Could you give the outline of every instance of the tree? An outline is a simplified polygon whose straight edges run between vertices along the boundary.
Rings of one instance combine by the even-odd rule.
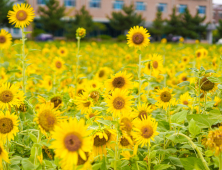
[[[97,22],[95,22],[94,25],[94,29],[97,33],[98,37],[100,37],[100,35],[101,31],[105,31],[107,28],[105,24]]]
[[[77,28],[80,27],[82,27],[86,29],[86,33],[88,33],[93,30],[94,26],[93,22],[92,17],[89,13],[90,12],[86,10],[85,6],[81,6],[83,7],[78,11],[76,13],[74,21],[72,21],[68,24],[66,28],[67,34],[66,33],[67,38],[71,38],[71,39],[75,38]]]
[[[152,26],[153,27],[149,28],[149,32],[152,34],[156,35],[158,38],[159,41],[161,39],[161,35],[164,34],[164,27],[165,29],[164,24],[165,21],[162,19],[162,13],[163,12],[159,11],[156,13],[156,17],[152,24]]]
[[[65,16],[65,8],[64,6],[60,6],[58,1],[56,0],[47,0],[46,3],[46,7],[39,7],[38,11],[40,15],[40,19],[39,21],[42,25],[44,29],[48,32],[52,32],[53,35],[55,35],[55,32],[60,29],[63,28],[64,24],[64,22],[60,19]]]
[[[7,15],[9,10],[12,10],[13,2],[11,2],[7,0],[0,0],[0,27],[5,27],[3,26],[10,27],[11,27],[11,23],[10,25],[9,22]]]
[[[126,30],[127,30],[134,26],[142,24],[144,21],[144,17],[143,19],[141,14],[139,14],[135,13],[134,6],[132,5],[128,6],[123,6],[123,10],[119,12],[112,12],[111,17],[107,16],[108,20],[109,19],[111,27],[112,27],[117,30],[122,31],[122,33]]]

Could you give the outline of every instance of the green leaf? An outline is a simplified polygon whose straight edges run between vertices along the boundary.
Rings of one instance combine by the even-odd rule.
[[[220,79],[221,78],[215,77],[207,77],[208,80],[214,83],[222,83]]]
[[[29,74],[31,75],[28,77],[33,78],[40,80],[43,80],[41,75],[34,74]]]
[[[172,116],[171,119],[172,123],[178,123],[178,124],[185,121],[186,117],[187,117],[187,113],[188,111],[187,110],[183,110],[183,111],[177,113]]]
[[[213,70],[206,70],[205,73],[217,73]]]
[[[121,161],[121,168],[125,167],[126,166],[130,163],[129,162],[128,160],[125,160]]]
[[[96,120],[99,122],[105,125],[110,126],[112,125],[112,122],[109,120]]]
[[[22,159],[22,157],[18,156],[14,156],[10,158],[10,161],[11,165],[20,164],[20,163]]]
[[[187,158],[180,158],[180,160],[185,170],[192,170],[196,169],[197,170],[197,169],[204,170],[205,168],[201,160],[201,159],[194,157],[189,157]]]
[[[145,63],[150,61],[152,60],[143,60],[145,61],[141,61],[141,63]]]
[[[175,134],[172,135],[168,137],[165,138],[172,140],[174,143],[178,143],[187,142],[187,139],[184,137],[180,135],[173,135]]]
[[[187,115],[187,120],[190,121],[191,119],[195,120],[197,125],[201,128],[208,128],[212,126],[213,124],[217,122],[217,120],[213,119],[209,119],[209,115],[197,114],[193,114],[191,115]]]
[[[29,135],[31,139],[34,143],[37,143],[37,137],[31,133]]]
[[[93,170],[99,170],[102,164],[101,162],[99,163],[93,164],[92,167]]]
[[[172,166],[173,165],[163,164],[159,164],[154,166],[154,170],[161,170],[166,169]]]
[[[181,162],[179,158],[171,156],[168,157],[168,158],[171,164],[175,166],[181,167],[182,168],[183,167]],[[189,151],[188,152],[189,154]]]
[[[207,150],[205,153],[206,158],[207,157],[210,157],[214,155],[213,151],[211,150]]]
[[[183,81],[183,82],[178,84],[179,87],[185,86],[189,86],[190,84],[190,82],[188,81]]]
[[[22,162],[22,166],[24,170],[31,170],[35,169],[35,168],[34,164],[27,159],[23,159]]]
[[[192,135],[193,138],[201,132],[201,131],[200,127],[196,125],[196,123],[192,118],[191,121],[189,123],[189,131]]]

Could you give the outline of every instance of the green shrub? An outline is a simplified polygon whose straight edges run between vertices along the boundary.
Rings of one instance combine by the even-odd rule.
[[[112,37],[108,35],[100,35],[100,38],[103,40],[108,40],[112,39]]]
[[[126,41],[126,35],[119,35],[117,38],[118,43],[119,42]]]

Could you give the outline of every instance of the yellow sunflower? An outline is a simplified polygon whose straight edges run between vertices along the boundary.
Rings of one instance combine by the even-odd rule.
[[[155,73],[160,74],[158,73],[163,72],[163,57],[161,55],[157,54],[152,54],[154,55],[150,55],[150,57],[149,57],[151,61],[150,62],[151,67],[152,65],[152,72]]]
[[[3,168],[2,164],[2,160],[3,160],[8,163],[10,162],[8,156],[8,152],[5,150],[2,142],[0,142],[0,169]]]
[[[77,109],[80,110],[81,110],[81,114],[88,113],[86,112],[90,112],[92,111],[92,107],[94,107],[93,101],[90,97],[89,99],[88,95],[85,93],[79,97],[77,97],[75,104],[77,105]]]
[[[140,49],[144,47],[148,46],[148,45],[150,41],[149,39],[150,35],[147,31],[147,29],[146,29],[141,26],[134,26],[134,27],[130,29],[127,35],[127,41],[128,39],[127,45],[128,43],[129,47],[138,47]]]
[[[11,34],[6,31],[3,29],[1,29],[0,34],[0,49],[8,49],[10,46],[12,42],[11,43],[12,38]]]
[[[138,119],[135,119],[134,124],[134,132],[132,134],[135,140],[137,145],[140,145],[140,143],[142,147],[148,144],[150,145],[150,139],[154,141],[154,137],[158,135],[159,133],[156,131],[158,123],[154,118],[151,118],[151,115],[146,118],[147,119],[142,118],[142,120]]]
[[[67,55],[68,53],[68,49],[65,47],[60,47],[58,50],[58,55],[62,57],[68,56]]]
[[[24,94],[23,92],[19,92],[19,86],[13,85],[15,84],[6,83],[4,84],[2,84],[0,88],[0,109],[4,110],[5,108],[9,109],[7,108],[15,106],[19,107],[23,102],[24,98]],[[21,99],[23,100],[20,100]]]
[[[133,128],[133,122],[132,124],[133,119],[137,116],[135,113],[136,112],[123,112],[120,117],[119,122],[120,126],[120,130],[123,131],[128,132],[126,133],[130,134]]]
[[[19,123],[18,116],[13,113],[11,115],[9,111],[6,111],[5,114],[1,111],[0,112],[0,137],[1,141],[5,142],[7,138],[8,141],[14,140],[14,136],[15,136],[18,131],[19,133],[18,127]]]
[[[13,26],[15,23],[15,27],[23,28],[29,25],[33,20],[35,16],[33,8],[28,4],[22,3],[21,5],[19,4],[13,6],[13,11],[9,11],[8,13],[9,23],[11,23]]]
[[[214,100],[215,104],[214,102],[214,107],[219,107],[219,106],[221,102],[221,98],[220,98],[216,96],[215,96]]]
[[[137,114],[138,118],[140,118],[142,121],[142,118],[147,118],[148,116],[149,115],[150,115],[153,110],[151,107],[151,104],[149,107],[148,105],[144,103],[145,104],[139,104],[137,107],[138,113],[137,111],[138,115]]]
[[[93,121],[95,121],[103,117],[98,115],[100,114],[100,112],[96,110],[95,111],[87,112],[88,113],[84,116],[88,119],[93,119]]]
[[[54,104],[54,108],[58,108],[62,106],[63,102],[62,95],[60,94],[55,94],[51,96],[50,97],[50,102]]]
[[[204,56],[204,52],[203,49],[199,49],[195,52],[196,58],[198,58],[199,59],[203,57]]]
[[[125,132],[124,132],[120,138],[119,141],[119,147],[123,149],[125,148],[132,149],[133,149],[134,144],[133,139],[133,137]]]
[[[103,67],[99,69],[95,76],[95,79],[100,81],[104,81],[105,80],[109,77],[112,72],[113,71],[109,68],[107,67]]]
[[[52,67],[56,72],[60,73],[64,71],[65,67],[64,63],[65,65],[65,63],[61,58],[58,57],[54,58],[54,59],[52,63]]]
[[[80,160],[80,159],[87,160],[87,153],[91,152],[92,148],[92,143],[93,143],[90,136],[91,132],[85,124],[85,122],[83,119],[79,120],[71,118],[68,119],[70,120],[61,122],[59,125],[55,126],[54,130],[52,133],[52,137],[54,140],[52,143],[51,148],[55,149],[55,153],[57,158],[58,156],[67,167],[72,167],[71,169],[76,165],[77,165]]]
[[[115,89],[116,88],[123,89],[121,90],[130,89],[134,86],[133,85],[131,81],[132,77],[131,74],[127,74],[126,72],[120,72],[116,74],[113,76],[112,74],[111,79],[107,80],[105,84],[106,90],[111,91]]]
[[[65,116],[61,116],[62,113],[58,110],[54,109],[54,104],[49,102],[46,103],[41,105],[34,119],[34,121],[36,121],[42,133],[47,136],[47,132],[52,132],[57,124],[59,124],[64,117],[65,119]]]
[[[180,99],[180,104],[188,106],[188,108],[191,108],[192,107],[192,103],[193,103],[192,99],[188,92],[185,93],[181,95],[179,101]],[[186,108],[185,106],[184,108]]]
[[[119,113],[129,112],[131,111],[131,107],[130,107],[132,104],[131,98],[132,100],[133,96],[129,96],[127,90],[116,89],[112,92],[112,96],[107,97],[106,100],[108,108],[107,111],[113,113],[114,118],[115,117],[117,117],[121,114]]]

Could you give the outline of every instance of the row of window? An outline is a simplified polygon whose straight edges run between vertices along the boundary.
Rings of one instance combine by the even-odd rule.
[[[135,9],[138,11],[144,11],[146,10],[146,6],[145,2],[143,2],[137,1],[135,4]],[[113,4],[113,9],[120,10],[123,8],[124,2],[123,0],[115,0]],[[101,6],[101,0],[90,0],[89,5],[92,8],[100,8]],[[167,12],[167,3],[159,3],[157,7],[158,10],[162,12]],[[64,0],[64,5],[67,6],[75,6],[76,4],[76,0]],[[182,4],[178,6],[178,12],[180,13],[184,13],[186,8],[187,8],[187,5],[184,5]],[[199,6],[198,9],[198,13],[202,14],[206,14],[206,6]],[[45,2],[48,0],[37,0],[37,2],[39,5],[43,5],[47,3]]]

